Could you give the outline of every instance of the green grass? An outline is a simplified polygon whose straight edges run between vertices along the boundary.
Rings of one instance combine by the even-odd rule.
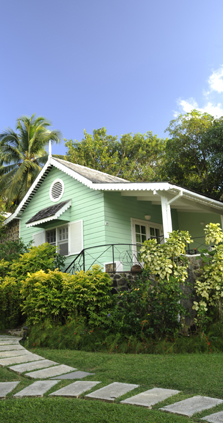
[[[12,395],[31,383],[30,379],[19,375],[4,368],[0,368],[0,381],[9,381],[20,380],[20,383],[13,393],[8,395],[6,400],[0,401],[0,423],[44,422],[49,423],[53,422],[58,423],[83,422],[98,423],[127,422],[142,423],[147,422],[152,423],[199,422],[200,418],[213,412],[223,410],[223,404],[213,410],[204,412],[189,418],[166,413],[159,411],[159,407],[196,395],[203,395],[223,399],[223,354],[194,354],[164,355],[143,355],[92,353],[69,350],[53,350],[36,348],[31,351],[55,361],[72,366],[78,369],[96,373],[95,375],[85,379],[101,381],[100,387],[115,381],[129,383],[138,384],[139,388],[116,400],[114,404],[91,400],[83,400],[84,394],[80,399],[62,398],[50,398],[46,395],[42,398],[32,398],[14,399]],[[128,405],[119,404],[119,401],[129,396],[154,387],[159,387],[180,390],[180,394],[154,406],[152,410]],[[54,387],[51,392],[71,382],[63,380]],[[98,390],[99,385],[93,389]]]

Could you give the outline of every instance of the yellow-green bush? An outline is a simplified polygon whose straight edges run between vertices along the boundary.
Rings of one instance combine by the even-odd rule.
[[[21,301],[20,288],[21,286],[19,282],[17,282],[15,278],[7,275],[4,279],[0,278],[0,329],[8,328],[12,328],[18,324],[21,316],[21,306],[20,308]]]
[[[93,268],[87,272],[81,271],[73,275],[60,272],[58,270],[46,272],[41,270],[28,276],[22,283],[21,293],[23,302],[22,305],[22,310],[26,317],[29,324],[33,324],[42,322],[47,319],[55,322],[59,322],[63,323],[67,318],[71,318],[78,315],[82,315],[90,325],[97,325],[101,323],[110,310],[112,302],[111,289],[111,280],[108,274],[104,273],[99,266],[93,266]]]

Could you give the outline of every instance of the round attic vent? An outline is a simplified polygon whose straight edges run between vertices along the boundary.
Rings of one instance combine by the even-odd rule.
[[[50,199],[55,202],[60,200],[63,194],[64,190],[64,184],[62,180],[60,179],[56,179],[52,184],[50,188]]]

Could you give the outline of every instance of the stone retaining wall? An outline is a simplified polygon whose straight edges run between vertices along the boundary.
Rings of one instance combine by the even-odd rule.
[[[9,241],[15,241],[19,239],[19,221],[18,219],[14,219],[13,221],[9,223],[6,227],[6,233],[5,231],[6,236],[6,240]]]

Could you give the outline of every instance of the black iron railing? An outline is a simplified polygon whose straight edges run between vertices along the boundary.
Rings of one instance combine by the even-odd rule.
[[[104,270],[108,272],[131,271],[132,265],[138,265],[142,267],[140,260],[140,253],[139,251],[142,245],[143,244],[108,244],[91,247],[83,249],[74,259],[66,269],[65,271],[73,274],[77,271],[83,270],[86,271],[90,269],[94,264],[98,264],[104,266]]]
[[[192,237],[193,241],[193,243],[187,244],[186,253],[186,254],[190,255],[199,254],[201,249],[207,249],[211,247],[206,244],[205,243],[205,238],[203,237]]]
[[[115,273],[125,271],[131,271],[133,265],[139,265],[142,269],[143,265],[140,259],[140,250],[143,244],[138,243],[136,244],[120,244],[106,244],[83,249],[74,259],[64,271],[73,274],[78,271],[82,270],[86,271],[90,269],[94,264],[98,264],[103,267],[105,271]],[[193,237],[193,243],[187,245],[186,254],[192,255],[193,254],[199,254],[199,250],[203,248],[208,248],[203,237]],[[158,242],[161,243],[164,241],[163,236],[160,236]]]

